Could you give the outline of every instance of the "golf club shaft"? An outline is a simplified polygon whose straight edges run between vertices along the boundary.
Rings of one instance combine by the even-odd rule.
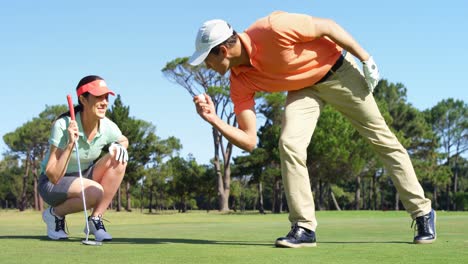
[[[86,204],[86,200],[84,190],[84,186],[81,167],[80,162],[78,144],[78,139],[76,139],[74,145],[75,143],[75,149],[77,161],[79,175],[81,188],[82,197],[84,213],[85,214],[86,232],[86,241],[88,241],[89,233],[89,227],[87,209]],[[71,120],[75,120],[75,114],[71,95],[67,95],[67,100],[69,108]]]
[[[84,186],[81,168],[79,156],[78,145],[78,140],[76,140],[75,143],[75,149],[77,160],[78,169],[79,173],[81,189],[82,194],[83,206],[85,216],[86,228],[86,240],[88,240],[89,234],[89,227],[87,209],[86,204],[86,200],[84,192]]]

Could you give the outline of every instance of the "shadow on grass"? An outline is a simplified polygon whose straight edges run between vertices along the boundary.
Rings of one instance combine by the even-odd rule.
[[[60,240],[52,240],[50,239],[46,236],[32,236],[24,235],[26,236],[16,235],[3,235],[5,236],[0,236],[0,240],[17,239],[27,239],[32,240],[49,241],[68,242],[75,242],[72,240],[66,240],[68,239]]]
[[[104,242],[111,244],[188,244],[211,245],[226,245],[233,246],[231,245],[244,246],[259,246],[274,247],[273,242],[238,241],[219,241],[211,240],[193,239],[171,238],[115,238],[109,242]],[[332,241],[318,241],[317,244],[413,244],[412,242],[404,241]],[[0,236],[0,240],[15,239],[26,239],[44,241],[48,241],[55,242],[55,240],[52,240],[45,236],[22,236],[9,235],[5,236]],[[61,243],[65,242],[71,242],[75,243],[80,241],[85,238],[71,237],[69,239],[61,240],[56,241]]]
[[[220,241],[212,240],[194,239],[172,238],[114,238],[111,243],[114,244],[189,244],[212,245],[238,245],[243,246],[241,245],[254,246],[272,246],[272,243],[263,242],[247,241]]]
[[[347,242],[339,241],[319,241],[316,243],[321,244],[413,244],[412,242],[404,241],[345,241]]]
[[[210,240],[190,239],[168,238],[113,238],[113,240],[109,242],[104,242],[111,244],[189,244],[212,245],[222,245],[259,246],[267,246],[271,247],[273,243],[260,242],[238,241],[218,241]],[[71,242],[75,243],[80,241],[85,238],[69,237],[69,239],[59,240],[52,240],[45,236],[31,236],[9,235],[6,236],[0,236],[0,240],[17,239],[24,239],[44,241],[59,242],[61,243],[66,242]]]

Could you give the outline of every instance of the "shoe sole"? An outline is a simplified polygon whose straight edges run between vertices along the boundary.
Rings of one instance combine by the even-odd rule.
[[[413,243],[416,244],[431,244],[435,241],[436,241],[437,236],[436,227],[436,223],[437,219],[436,215],[436,211],[434,209],[434,231],[435,235],[434,239],[428,240],[413,240]]]
[[[431,239],[433,240],[414,240],[413,243],[416,244],[431,244],[435,241],[437,240],[435,239]]]
[[[112,238],[108,239],[104,239],[100,240],[95,239],[95,241],[102,242],[107,242],[112,241]],[[89,235],[94,235],[92,236],[96,237],[94,233],[90,232]],[[86,233],[86,227],[83,231],[86,236],[87,231]]]
[[[279,248],[295,248],[312,247],[316,247],[317,245],[317,243],[303,243],[297,244],[289,243],[282,241],[274,243],[276,244],[274,245]]]
[[[67,237],[59,237],[52,235],[48,233],[47,235],[50,239],[55,240],[65,240],[69,238]]]
[[[55,241],[62,240],[68,240],[68,237],[63,237],[59,238],[53,237],[48,235],[48,239],[49,237],[50,239]]]
[[[92,233],[88,234],[91,235],[95,237],[95,241],[102,242],[107,242],[112,241],[112,238],[108,239],[97,240],[94,234]],[[86,235],[86,232],[85,233]]]

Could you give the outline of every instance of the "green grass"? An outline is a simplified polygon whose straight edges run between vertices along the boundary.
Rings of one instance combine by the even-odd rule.
[[[82,245],[84,221],[83,212],[66,217],[71,239],[64,241],[49,241],[45,234],[45,227],[39,212],[0,211],[0,263],[103,263],[107,264],[130,263],[307,263],[448,263],[468,263],[468,212],[438,212],[437,224],[438,240],[432,245],[417,245],[411,244],[413,232],[410,228],[411,220],[405,212],[356,211],[342,212],[316,212],[319,223],[317,231],[318,246],[316,248],[284,249],[274,248],[273,243],[276,238],[285,235],[289,228],[286,214],[276,215],[260,215],[255,213],[241,214],[221,214],[214,212],[191,212],[184,214],[150,214],[119,212],[107,212],[106,217],[111,223],[104,223],[115,239],[99,247]]]

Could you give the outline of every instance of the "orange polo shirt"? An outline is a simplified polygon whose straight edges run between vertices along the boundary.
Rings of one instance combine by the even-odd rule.
[[[236,114],[251,108],[255,105],[254,96],[257,91],[274,92],[298,90],[313,85],[325,75],[340,56],[342,48],[326,37],[315,38],[312,33],[313,24],[311,16],[300,14],[293,14],[278,11],[258,20],[242,33],[238,35],[249,56],[251,66],[240,66],[232,68],[230,77],[231,87],[231,98],[234,104],[234,110]]]

